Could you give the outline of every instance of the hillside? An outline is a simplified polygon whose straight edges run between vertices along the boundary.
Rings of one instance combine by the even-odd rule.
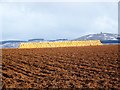
[[[73,40],[117,40],[118,36],[118,34],[106,33],[101,33],[97,34],[90,34],[83,36],[80,37]]]

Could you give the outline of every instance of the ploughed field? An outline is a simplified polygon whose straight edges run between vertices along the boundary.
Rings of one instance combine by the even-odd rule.
[[[84,88],[88,88],[86,87],[93,88],[120,88],[120,78],[119,80],[120,74],[118,69],[120,69],[118,65],[120,64],[119,59],[120,52],[118,48],[120,45],[104,45],[102,46],[96,46],[76,47],[72,47],[52,48],[46,48],[26,49],[2,49],[2,70],[0,70],[2,73],[2,77],[3,87],[6,88]]]

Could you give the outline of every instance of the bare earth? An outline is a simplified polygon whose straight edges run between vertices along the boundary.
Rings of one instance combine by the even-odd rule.
[[[120,45],[105,45],[103,46],[88,46],[84,47],[54,48],[45,48],[37,49],[39,48],[33,49],[2,49],[2,71],[0,68],[0,72],[2,72],[2,77],[3,87],[6,88],[88,88],[120,88],[120,72],[119,74],[120,66],[119,68],[120,60],[119,62],[120,51],[118,48]]]

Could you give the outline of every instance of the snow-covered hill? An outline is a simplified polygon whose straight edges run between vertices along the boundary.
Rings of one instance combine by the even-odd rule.
[[[18,48],[21,42],[25,42],[27,41],[22,41],[16,40],[18,41],[13,40],[10,40],[6,41],[1,41],[0,44],[0,48]]]
[[[118,36],[118,34],[104,33],[101,33],[97,34],[91,34],[80,37],[76,39],[73,40],[117,40]]]

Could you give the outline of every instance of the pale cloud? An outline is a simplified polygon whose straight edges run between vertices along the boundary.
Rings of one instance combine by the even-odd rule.
[[[2,2],[118,2],[120,0],[0,0]]]
[[[95,28],[97,32],[98,31],[105,32],[118,33],[118,23],[117,19],[115,20],[107,16],[102,16],[95,18],[95,20],[93,22],[91,26],[92,26],[92,28]],[[95,29],[93,29],[93,30],[94,30]]]
[[[2,40],[2,19],[3,9],[2,5],[0,5],[0,40]]]
[[[42,3],[38,2],[40,3],[3,3],[1,4],[2,8],[0,8],[0,18],[3,20],[0,20],[1,22],[0,27],[2,31],[3,38],[4,40],[13,39],[26,39],[26,40],[30,38],[40,38],[51,39],[64,38],[73,39],[82,36],[86,34],[92,33],[107,32],[117,33],[117,25],[118,27],[117,18],[117,3],[96,3],[92,2],[88,3]]]
[[[33,37],[32,35],[36,36],[34,35],[36,34],[38,36],[36,33],[39,33],[39,30],[41,34],[45,34],[47,32],[54,32],[55,31],[50,28],[53,28],[57,26],[57,24],[56,26],[54,15],[49,13],[33,12],[25,9],[29,9],[29,8],[23,5],[20,5],[20,8],[17,7],[17,5],[10,5],[6,4],[5,6],[4,4],[4,14],[3,12],[4,16],[2,18],[2,23],[4,23],[4,24],[3,26],[2,24],[3,38],[10,37],[10,39],[17,37],[21,37],[24,36],[24,38]],[[49,29],[52,30],[50,31],[49,30]],[[11,12],[8,12],[9,11]]]

